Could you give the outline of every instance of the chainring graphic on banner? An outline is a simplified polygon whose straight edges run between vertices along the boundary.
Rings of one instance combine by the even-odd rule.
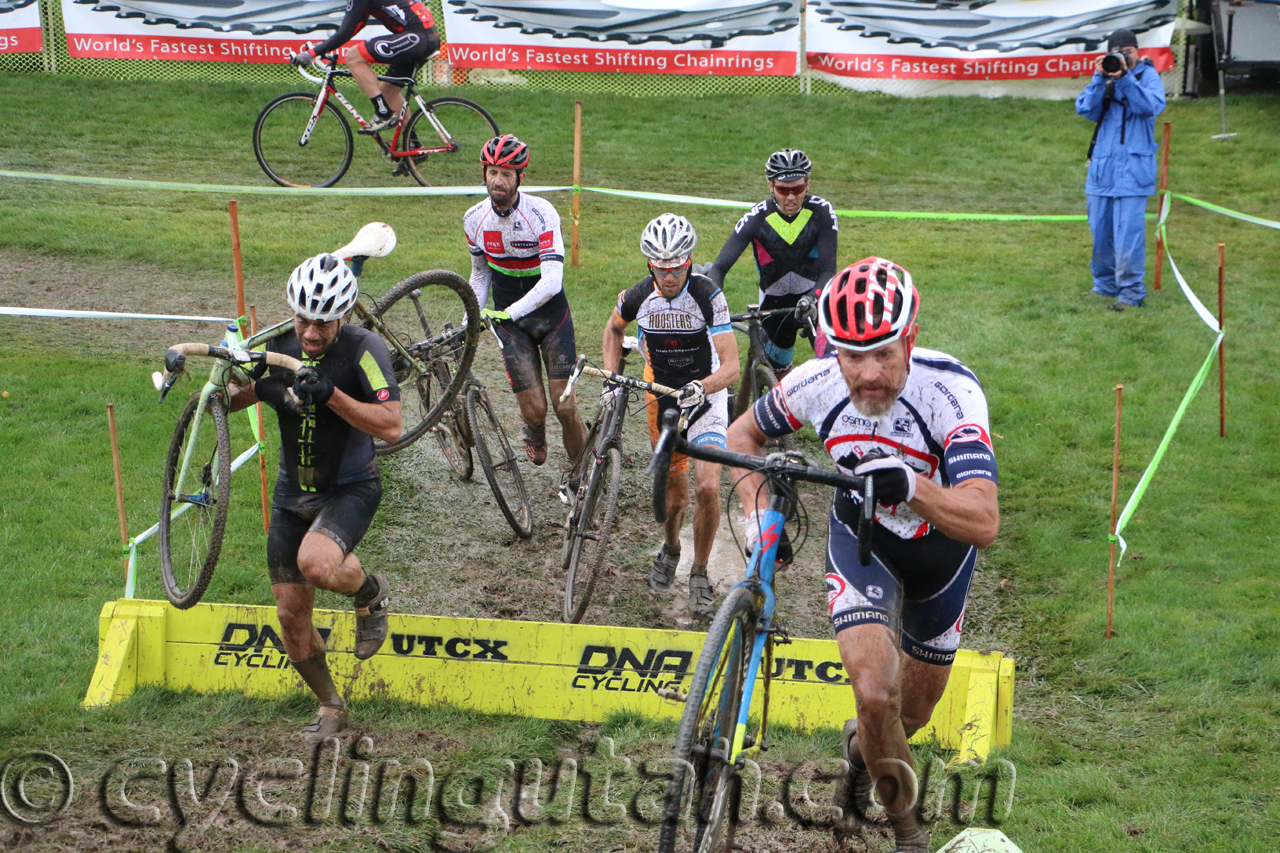
[[[925,47],[950,47],[965,50],[989,50],[1010,51],[1035,47],[1049,49],[1075,43],[1097,47],[1114,29],[1125,28],[1138,34],[1172,22],[1177,12],[1177,0],[1143,0],[1118,3],[1114,0],[1041,0],[1032,4],[1022,0],[970,0],[966,2],[919,2],[915,0],[876,0],[870,3],[853,0],[821,0],[812,11],[821,17],[822,23],[837,24],[840,31],[859,31],[863,37],[886,37],[890,43],[917,43]]]
[[[796,0],[618,0],[447,0],[457,13],[471,15],[473,21],[492,23],[495,28],[519,27],[521,33],[550,35],[555,38],[578,38],[596,41],[624,41],[632,45],[650,42],[681,44],[696,40],[709,41],[712,47],[722,47],[729,39],[748,35],[765,36],[798,26],[800,13]]]
[[[182,29],[201,28],[226,32],[243,31],[258,35],[276,32],[306,33],[321,29],[337,30],[345,11],[345,0],[297,0],[283,4],[277,0],[107,0],[73,0],[80,5],[91,5],[94,12],[115,12],[117,18],[141,18],[145,24],[170,24]]]

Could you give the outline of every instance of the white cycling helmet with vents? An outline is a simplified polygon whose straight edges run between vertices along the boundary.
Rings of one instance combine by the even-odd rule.
[[[641,238],[641,252],[655,267],[664,268],[680,266],[692,255],[697,243],[697,235],[691,223],[685,217],[669,213],[664,213],[650,222],[643,231]]]
[[[295,313],[313,321],[326,322],[343,317],[353,308],[358,297],[358,285],[356,277],[349,268],[333,255],[326,253],[307,259],[293,271],[286,287],[287,302]]]

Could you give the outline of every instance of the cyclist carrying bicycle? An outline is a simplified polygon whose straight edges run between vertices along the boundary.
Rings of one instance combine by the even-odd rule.
[[[439,51],[440,43],[431,12],[421,0],[347,0],[346,11],[337,31],[322,43],[302,51],[291,58],[292,64],[303,67],[310,65],[316,57],[333,52],[349,41],[373,17],[391,33],[368,39],[348,50],[346,60],[353,79],[374,104],[376,119],[358,132],[372,133],[384,130],[395,125],[404,102],[400,86],[379,80],[370,63],[388,63],[387,77],[412,77],[416,67]]]
[[[761,310],[793,308],[802,297],[821,289],[836,271],[838,225],[832,206],[820,197],[808,194],[812,164],[803,151],[786,148],[771,154],[766,163],[765,173],[771,196],[756,205],[741,218],[706,274],[719,286],[747,246],[751,245],[759,275],[759,297]],[[762,324],[769,339],[766,352],[775,375],[779,380],[791,369],[797,333],[805,329],[805,325],[791,314],[778,314],[763,319]]]
[[[707,400],[711,407],[688,427],[686,438],[693,444],[713,444],[723,448],[728,420],[728,388],[739,378],[737,343],[730,324],[728,304],[721,288],[708,278],[691,272],[692,256],[698,239],[692,225],[684,217],[666,213],[651,221],[641,235],[641,251],[648,261],[649,275],[619,295],[614,312],[604,329],[603,358],[606,370],[619,370],[626,326],[636,321],[644,357],[646,380],[682,390],[678,399],[649,397],[648,411],[651,440],[657,441],[662,412],[674,407],[697,407]],[[696,615],[712,614],[713,592],[706,572],[719,517],[720,465],[695,459],[694,559],[689,576],[690,611]],[[650,586],[657,591],[670,589],[680,561],[680,533],[688,503],[688,456],[674,453],[670,465],[671,478],[668,487],[664,541],[651,569]],[[620,389],[606,385],[604,395],[617,394]]]
[[[858,717],[845,723],[844,750],[851,767],[849,787],[854,814],[865,815],[874,785],[894,830],[897,853],[929,853],[928,836],[914,808],[914,789],[902,768],[913,760],[906,739],[927,723],[944,690],[960,638],[967,596],[978,550],[992,544],[998,533],[997,469],[989,435],[987,405],[980,382],[961,362],[944,353],[915,347],[919,297],[908,272],[889,260],[869,257],[838,272],[819,300],[819,322],[837,354],[835,359],[814,359],[798,368],[729,427],[728,449],[761,456],[765,441],[812,423],[842,473],[873,477],[876,506],[871,565],[860,565],[856,532],[861,503],[856,493],[837,491],[831,512],[826,568],[829,607],[841,658],[854,690]],[[768,502],[761,475],[749,474],[737,486],[744,506],[750,510],[746,530],[749,543],[761,536],[753,521]]]
[[[347,724],[347,705],[334,683],[327,665],[325,643],[311,621],[316,588],[354,597],[356,613],[355,658],[365,661],[376,653],[386,638],[389,585],[383,576],[367,574],[353,551],[367,530],[380,503],[382,486],[372,438],[394,443],[401,433],[400,395],[387,347],[378,334],[344,322],[358,297],[357,277],[333,255],[324,254],[308,259],[293,271],[286,288],[287,301],[294,314],[294,331],[268,342],[268,350],[291,355],[307,364],[296,376],[276,367],[249,386],[230,386],[233,412],[260,400],[277,411],[281,438],[281,455],[267,543],[268,566],[285,648],[294,667],[319,700],[317,716],[301,731],[305,737],[320,739],[341,731]],[[298,397],[310,405],[297,407]]]
[[[577,459],[587,433],[578,411],[576,393],[560,402],[576,361],[576,342],[572,315],[563,286],[564,251],[558,214],[551,202],[518,191],[530,157],[527,145],[511,134],[491,138],[481,150],[482,174],[489,196],[464,214],[464,231],[472,258],[471,284],[484,315],[492,321],[502,342],[502,354],[510,382],[520,408],[526,454],[535,467],[543,465],[547,459],[546,426],[548,403],[542,380],[543,364],[568,459]],[[485,309],[492,288],[494,308]]]

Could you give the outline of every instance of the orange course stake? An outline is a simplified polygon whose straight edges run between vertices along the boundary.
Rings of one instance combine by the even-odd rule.
[[[1163,128],[1162,157],[1158,185],[1159,190],[1164,191],[1168,190],[1168,164],[1171,123],[1166,121]],[[1154,283],[1154,290],[1158,292],[1161,288],[1161,279],[1163,264],[1164,247],[1163,232],[1158,225],[1157,236]],[[1159,199],[1158,212],[1163,212],[1163,206],[1169,203],[1168,196],[1160,194]]]
[[[108,402],[107,408],[110,442],[111,446],[116,497],[122,546],[127,552],[128,546],[128,538],[122,484],[121,466],[113,404]],[[128,557],[126,552],[125,560],[126,574],[128,570]]]
[[[581,151],[582,114],[583,101],[575,101],[573,172],[572,219],[571,248],[571,265],[577,268],[579,261],[579,229],[580,195]]]
[[[1218,355],[1219,369],[1220,409],[1220,437],[1225,437],[1226,433],[1225,416],[1225,338],[1219,346]],[[1218,247],[1218,318],[1220,331],[1225,329],[1224,320],[1224,297],[1225,265],[1224,258],[1225,244],[1219,242]]]
[[[229,208],[233,259],[233,265],[236,300],[236,315],[241,326],[241,332],[244,333],[245,304],[242,267],[240,237],[238,223],[237,200],[229,200]]]
[[[1116,393],[1116,410],[1113,459],[1110,553],[1108,577],[1106,638],[1110,639],[1113,634],[1112,626],[1116,555],[1116,539],[1118,492],[1118,481],[1121,429],[1121,410],[1123,385],[1117,385],[1114,389]]]
[[[255,413],[258,425],[260,474],[262,506],[264,533],[269,533],[269,508],[267,490],[267,480],[265,456],[265,437],[262,405],[259,401],[255,406]],[[256,335],[257,328],[256,317],[256,305],[249,305],[250,336]]]

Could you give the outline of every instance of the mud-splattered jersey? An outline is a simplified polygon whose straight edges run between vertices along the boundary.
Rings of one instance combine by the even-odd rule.
[[[564,250],[558,213],[551,203],[539,197],[518,193],[512,209],[500,215],[488,198],[469,209],[464,216],[464,230],[472,257],[471,284],[481,307],[486,306],[490,285],[493,290],[495,308],[509,312],[515,320],[534,311],[563,290],[563,272]]]
[[[732,333],[727,302],[721,289],[704,275],[691,274],[685,288],[671,301],[662,296],[650,275],[620,294],[614,310],[624,324],[637,323],[641,347],[646,363],[646,373],[653,381],[672,387],[680,387],[692,381],[704,379],[720,367],[720,361],[712,339],[716,335]]]
[[[836,217],[830,204],[819,196],[809,195],[797,215],[789,220],[781,214],[772,196],[756,205],[740,219],[707,274],[719,285],[747,246],[751,245],[759,273],[761,297],[771,295],[805,294],[826,283],[836,272],[837,238],[838,227]]]
[[[767,436],[776,437],[798,430],[804,423],[812,424],[839,470],[850,475],[863,455],[876,445],[896,455],[922,476],[941,486],[953,486],[968,479],[981,478],[997,483],[997,469],[988,428],[988,410],[983,389],[974,374],[961,362],[943,353],[918,347],[913,350],[907,383],[890,411],[879,417],[866,417],[854,406],[836,358],[814,359],[790,372],[770,393],[755,403],[754,414],[757,425]],[[921,539],[933,529],[905,503],[889,508],[877,507],[876,518],[888,531],[903,539]],[[836,494],[836,515],[846,523],[856,524],[860,499],[843,489]]]

